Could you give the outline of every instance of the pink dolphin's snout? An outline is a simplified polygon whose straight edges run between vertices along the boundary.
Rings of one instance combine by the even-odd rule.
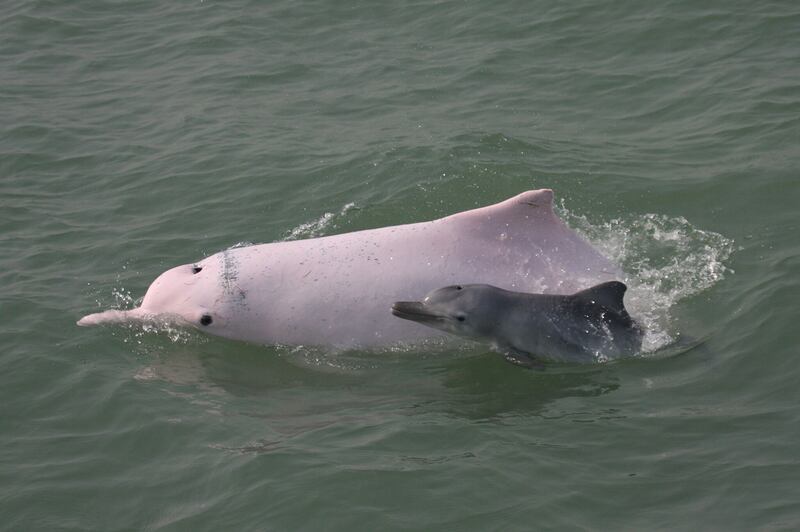
[[[86,315],[76,323],[80,326],[91,326],[112,323],[123,323],[127,322],[147,319],[150,315],[139,308],[135,308],[130,310],[108,310],[103,312]]]
[[[219,292],[216,272],[213,262],[210,266],[199,263],[187,264],[170,269],[158,276],[150,285],[139,307],[128,310],[112,310],[86,315],[76,323],[80,326],[90,326],[108,324],[141,323],[150,323],[160,325],[192,326],[206,328],[213,323],[218,331],[220,324],[224,323],[224,313],[209,311],[209,304],[219,299]]]

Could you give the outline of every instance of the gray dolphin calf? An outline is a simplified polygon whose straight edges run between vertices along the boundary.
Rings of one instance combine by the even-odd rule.
[[[635,354],[641,349],[643,330],[627,313],[623,301],[626,285],[618,281],[609,281],[570,295],[534,294],[510,291],[484,284],[460,285],[449,286],[432,291],[421,301],[393,303],[392,312],[395,316],[473,340],[489,342],[511,362],[527,366],[538,365],[540,359],[568,362],[595,362],[603,358],[615,358]]]

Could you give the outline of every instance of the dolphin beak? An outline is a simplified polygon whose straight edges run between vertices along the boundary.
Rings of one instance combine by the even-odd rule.
[[[130,310],[108,310],[103,312],[86,315],[77,322],[77,326],[90,326],[113,323],[124,323],[134,321],[139,321],[146,320],[150,315],[139,308],[135,308]]]
[[[400,318],[412,321],[423,323],[443,321],[444,317],[431,312],[421,302],[415,301],[413,302],[395,302],[392,306],[392,314]]]

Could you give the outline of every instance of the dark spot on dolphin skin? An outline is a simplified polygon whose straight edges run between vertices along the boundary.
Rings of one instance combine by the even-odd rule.
[[[206,314],[201,317],[200,322],[202,325],[206,326],[210,325],[213,321],[212,317],[210,315]]]
[[[192,268],[193,275],[194,274],[196,274],[202,271],[202,266],[194,265]]]

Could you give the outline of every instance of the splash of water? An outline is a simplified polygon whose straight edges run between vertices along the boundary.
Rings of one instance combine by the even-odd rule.
[[[138,345],[142,345],[143,338],[147,335],[165,335],[173,343],[179,343],[186,344],[199,335],[186,328],[175,325],[166,320],[142,322],[132,322],[120,329],[115,329],[112,334],[116,335],[119,330],[123,336],[123,342]],[[118,286],[112,289],[112,295],[115,303],[110,308],[125,309],[132,309],[141,305],[143,297],[135,298],[126,287]],[[100,300],[96,300],[99,307],[104,307]]]
[[[597,249],[620,266],[626,275],[625,281],[629,288],[625,305],[646,330],[643,345],[643,352],[653,352],[674,342],[680,334],[674,330],[672,310],[678,302],[696,295],[712,287],[733,271],[725,264],[735,248],[733,240],[715,232],[699,229],[682,217],[672,217],[660,214],[639,214],[603,222],[592,222],[587,217],[573,213],[562,204],[558,210],[563,219]]]
[[[284,239],[285,241],[312,238],[322,236],[325,231],[330,225],[335,218],[343,216],[355,207],[355,203],[351,202],[344,205],[337,214],[330,212],[325,213],[315,220],[301,224],[291,230]]]

